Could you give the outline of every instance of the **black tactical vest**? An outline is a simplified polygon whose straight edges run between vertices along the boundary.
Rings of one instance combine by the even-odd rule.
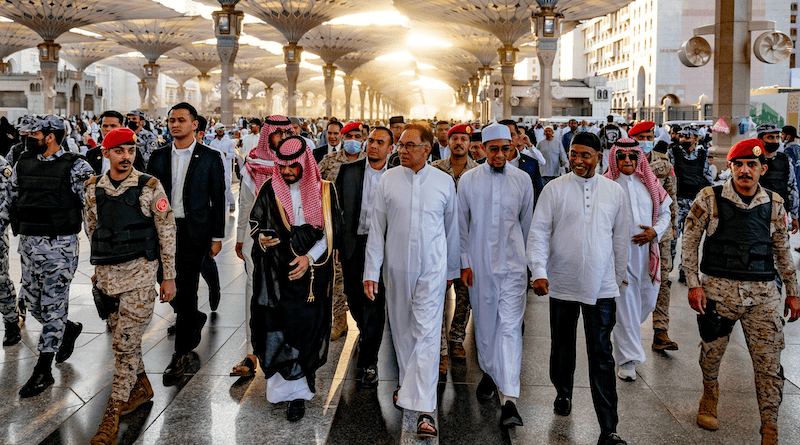
[[[51,161],[39,161],[34,153],[27,151],[20,156],[17,166],[18,199],[11,213],[12,230],[16,233],[33,236],[52,236],[77,234],[81,229],[83,204],[77,194],[72,191],[70,171],[79,155],[69,152]]]
[[[789,203],[788,196],[788,190],[789,170],[790,166],[788,156],[782,152],[777,152],[772,159],[767,159],[768,170],[760,179],[760,184],[765,188],[774,191],[784,199],[785,208],[788,210]]]
[[[706,154],[704,150],[699,150],[696,146],[695,148],[698,152],[697,158],[693,160],[687,160],[684,156],[684,149],[679,145],[672,146],[677,183],[677,197],[683,198],[694,199],[699,191],[705,187],[710,185],[707,179],[703,174],[707,160]]]
[[[92,234],[90,263],[94,265],[105,265],[118,264],[142,257],[152,261],[158,258],[159,248],[159,240],[153,217],[147,217],[141,212],[140,197],[143,188],[153,176],[142,174],[136,187],[131,187],[119,196],[111,196],[105,193],[105,188],[97,186],[95,192],[97,207],[97,226]]]
[[[768,192],[771,198],[769,202],[750,209],[741,209],[728,200],[721,197],[722,186],[713,187],[715,195],[719,224],[713,235],[706,237],[703,249],[703,258],[699,269],[707,275],[735,280],[750,281],[771,281],[776,277],[770,228],[772,211],[772,193]]]

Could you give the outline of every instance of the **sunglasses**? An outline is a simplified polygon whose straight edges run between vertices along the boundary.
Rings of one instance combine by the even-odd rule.
[[[639,160],[638,159],[638,153],[629,153],[619,152],[617,153],[616,154],[616,159],[619,160],[624,160],[627,158],[633,161]]]

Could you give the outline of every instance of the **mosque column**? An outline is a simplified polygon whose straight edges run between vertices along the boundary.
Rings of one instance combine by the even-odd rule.
[[[210,100],[210,95],[212,88],[211,82],[210,75],[206,73],[203,73],[197,76],[201,95],[201,105],[200,110],[202,114],[207,111],[209,106]]]
[[[266,116],[270,116],[274,113],[272,113],[273,103],[273,96],[274,90],[271,86],[265,88],[265,97],[266,107],[265,114]]]
[[[333,116],[332,109],[332,94],[334,83],[336,68],[332,63],[327,63],[323,68],[323,72],[325,92],[325,110],[326,118],[329,119]]]
[[[58,53],[61,47],[52,40],[47,40],[37,46],[39,52],[40,70],[43,81],[42,87],[44,110],[46,114],[53,114],[56,94],[55,87],[55,81],[58,71]]]
[[[367,85],[361,82],[358,86],[360,101],[360,120],[364,122],[365,116],[365,99],[367,91]]]
[[[504,87],[503,90],[503,119],[511,119],[511,106],[510,101],[514,69],[516,62],[516,54],[519,50],[511,44],[506,44],[497,50],[500,58],[502,79]]]
[[[233,124],[233,93],[229,88],[230,81],[234,79],[233,67],[239,47],[239,41],[244,13],[234,9],[236,5],[224,4],[221,11],[214,11],[212,15],[217,43],[217,49],[221,63],[220,92],[221,97],[220,108],[220,119],[223,124],[229,126]]]
[[[241,82],[241,92],[242,114],[249,116],[250,114],[248,108],[248,100],[249,90],[250,84],[246,82]]]
[[[382,115],[383,114],[381,109],[382,95],[379,93],[375,94],[376,103],[375,107],[376,111],[375,119],[381,119]]]
[[[537,40],[537,53],[539,61],[540,80],[539,109],[538,116],[547,118],[552,116],[552,103],[551,84],[553,80],[552,75],[552,69],[558,47],[558,40],[560,36],[561,21],[564,16],[559,13],[554,12],[553,7],[541,7],[537,12],[533,14],[531,19],[532,27],[532,31]]]
[[[376,93],[374,89],[370,88],[368,93],[369,95],[369,117],[370,121],[373,121],[374,119],[373,107],[375,96]]]
[[[283,48],[284,54],[284,58],[286,65],[287,81],[287,98],[288,102],[287,107],[287,116],[296,116],[296,101],[294,97],[295,96],[297,81],[299,74],[299,66],[303,49],[300,45],[299,47],[296,42],[291,42]]]
[[[140,104],[139,108],[144,108],[146,104],[147,90],[147,86],[146,81],[143,79],[137,82],[140,99]]]
[[[472,97],[472,106],[473,120],[477,120],[479,115],[478,102],[478,95],[480,83],[480,80],[477,74],[469,77],[469,85]]]
[[[751,34],[748,27],[752,16],[752,0],[716,0],[714,47],[714,116],[749,116],[750,107],[751,65]],[[730,122],[732,131],[728,134],[714,131],[712,152],[724,159],[731,147],[737,142],[747,137],[736,131],[738,120]]]
[[[157,109],[158,105],[156,100],[160,65],[153,62],[150,62],[144,65],[145,76],[144,78],[148,92],[148,107],[147,112],[150,117],[155,118],[157,114]]]
[[[344,75],[343,78],[345,98],[345,120],[348,121],[350,120],[350,116],[351,98],[353,82],[354,78],[350,75]]]
[[[178,102],[183,102],[187,99],[185,99],[186,95],[186,88],[182,85],[178,87]]]
[[[483,126],[487,125],[490,118],[490,103],[489,86],[491,82],[491,73],[492,69],[487,65],[484,65],[479,71],[479,75],[481,78],[483,98],[481,102],[481,122]]]

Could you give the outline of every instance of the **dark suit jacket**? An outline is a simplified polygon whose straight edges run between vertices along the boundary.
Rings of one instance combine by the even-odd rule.
[[[102,163],[103,157],[102,150],[102,146],[99,145],[94,148],[88,150],[86,154],[86,158],[90,165],[94,170],[96,174],[100,175],[102,172]],[[137,147],[136,152],[136,156],[134,160],[133,167],[141,172],[145,171],[144,161],[140,151]]]
[[[225,238],[225,202],[224,191],[225,187],[223,163],[218,152],[197,142],[194,149],[187,171],[183,193],[183,201],[185,212],[185,220],[188,226],[189,238],[194,242],[200,244],[210,243],[212,238]],[[148,165],[147,172],[158,178],[164,187],[167,196],[172,200],[172,145],[166,145],[161,147],[153,152]]]
[[[431,147],[431,151],[429,155],[429,163],[436,161],[441,159],[441,154],[440,145],[438,142],[434,142]]]
[[[367,159],[363,158],[352,162],[342,164],[335,182],[335,186],[338,193],[339,204],[342,214],[342,223],[340,234],[340,251],[343,260],[348,260],[353,256],[357,238],[357,232],[362,201],[362,191]]]
[[[321,161],[328,152],[328,145],[326,144],[321,146],[314,149],[313,152],[314,157],[317,163],[321,162]]]

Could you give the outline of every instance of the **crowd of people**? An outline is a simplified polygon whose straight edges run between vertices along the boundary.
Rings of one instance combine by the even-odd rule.
[[[28,312],[42,324],[38,359],[19,397],[36,397],[54,383],[51,366],[69,359],[83,324],[68,318],[69,288],[78,263],[78,234],[82,228],[90,240],[95,302],[112,335],[115,364],[111,396],[92,444],[115,443],[121,418],[154,397],[142,360],[141,341],[157,300],[170,303],[175,310],[174,353],[163,375],[166,386],[177,383],[186,373],[208,315],[198,309],[199,277],[208,280],[210,308],[215,312],[221,299],[215,257],[222,248],[227,213],[237,213],[235,252],[246,266],[245,309],[248,354],[231,369],[231,377],[252,378],[260,367],[267,380],[266,399],[272,403],[287,402],[286,419],[298,422],[316,391],[316,371],[326,363],[330,343],[348,331],[346,313],[349,309],[360,331],[357,363],[360,386],[374,389],[379,383],[378,356],[387,316],[400,374],[392,402],[397,408],[418,411],[417,436],[436,437],[437,384],[453,360],[464,360],[467,323],[472,316],[478,360],[483,376],[475,391],[478,400],[500,399],[502,426],[524,425],[518,409],[527,289],[549,300],[551,341],[550,376],[556,392],[554,413],[571,415],[578,315],[583,314],[592,397],[600,428],[599,444],[626,444],[617,431],[617,380],[635,381],[636,366],[646,361],[640,325],[653,316],[652,349],[671,352],[680,346],[669,337],[670,278],[678,239],[682,240],[679,280],[688,287],[688,303],[697,313],[704,389],[696,415],[699,427],[717,430],[718,370],[735,322],[740,319],[754,365],[763,444],[778,443],[777,423],[784,379],[780,362],[783,322],[800,318],[797,281],[788,236],[798,231],[800,148],[795,127],[765,124],[729,150],[723,172],[713,163],[708,130],[691,125],[662,128],[652,122],[594,125],[572,119],[563,127],[504,120],[487,124],[408,121],[402,116],[372,123],[290,117],[242,118],[229,127],[199,115],[191,103],[174,104],[165,120],[150,120],[140,111],[107,111],[96,118],[66,119],[51,115],[22,117],[14,127],[4,120],[0,164],[0,306],[5,324],[4,348],[21,342],[20,326]],[[22,272],[19,295],[10,279],[8,224],[18,237]],[[452,320],[446,320],[445,295],[452,288],[456,299]],[[230,185],[235,174],[239,181],[238,198]]]

